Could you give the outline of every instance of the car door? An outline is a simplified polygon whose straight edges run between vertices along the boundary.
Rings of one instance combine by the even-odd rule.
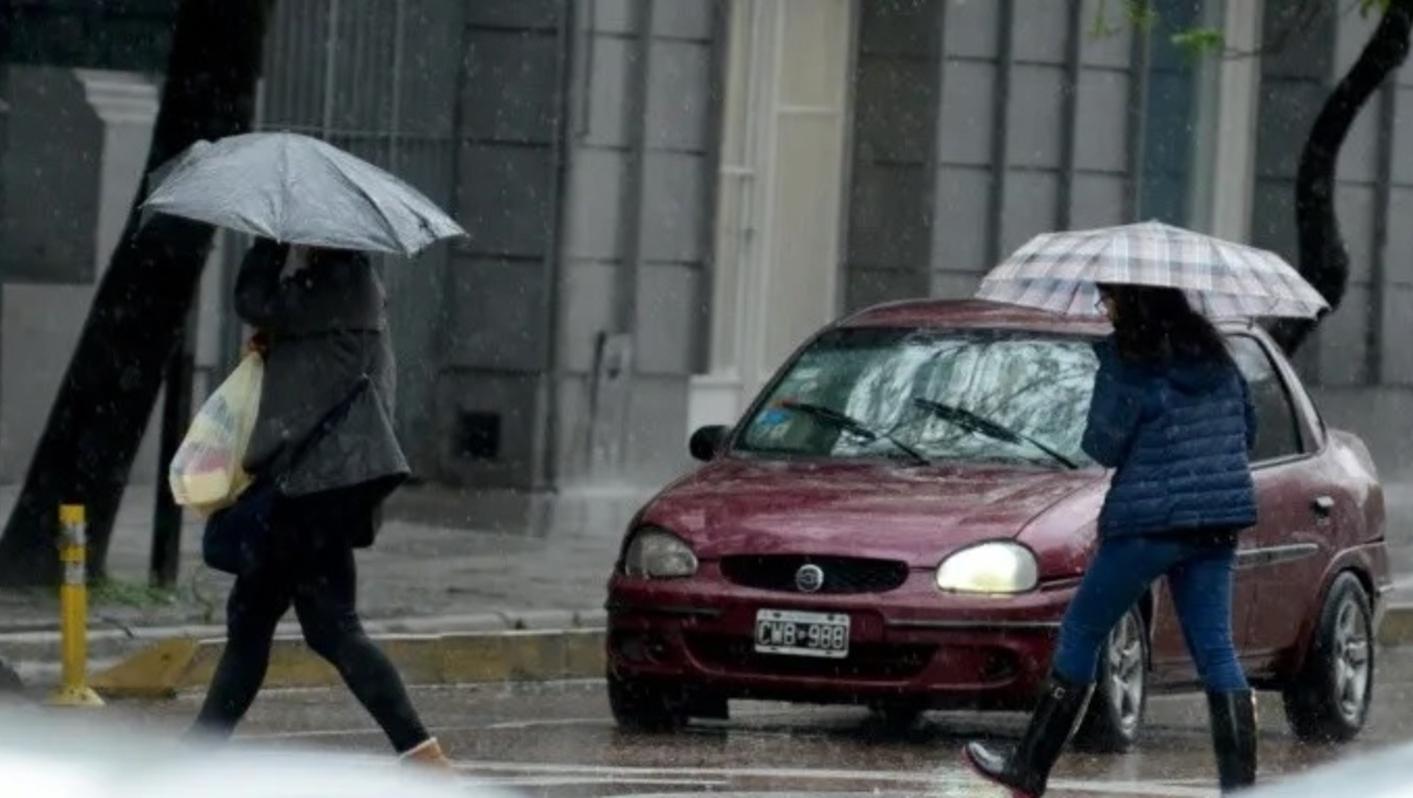
[[[1151,645],[1152,666],[1157,681],[1167,684],[1195,683],[1198,679],[1195,667],[1189,654],[1166,579],[1162,579],[1154,587]],[[1250,648],[1248,615],[1257,602],[1258,590],[1253,574],[1239,570],[1234,578],[1232,609],[1232,628],[1234,642],[1240,654]]]
[[[1291,396],[1300,386],[1287,383],[1287,376],[1258,337],[1242,333],[1227,336],[1232,354],[1249,387],[1257,418],[1257,437],[1251,454],[1253,479],[1256,485],[1259,518],[1256,526],[1242,535],[1233,587],[1232,618],[1233,638],[1245,667],[1254,672],[1269,666],[1275,653],[1294,637],[1308,604],[1299,596],[1301,585],[1317,583],[1319,572],[1306,573],[1319,560],[1310,556],[1319,549],[1310,536],[1318,533],[1306,497],[1318,493],[1312,482],[1319,477],[1313,460],[1308,454],[1311,431],[1305,429]],[[1154,667],[1165,681],[1190,681],[1196,677],[1165,580],[1155,594],[1152,646]]]
[[[1198,678],[1194,664],[1190,656],[1167,582],[1165,578],[1154,586],[1151,643],[1152,665],[1157,681],[1173,684],[1196,682]],[[1232,610],[1232,630],[1234,643],[1240,655],[1250,648],[1249,633],[1249,616],[1258,599],[1258,589],[1254,574],[1248,571],[1238,570],[1234,576]]]
[[[1237,580],[1255,590],[1253,600],[1245,610],[1242,659],[1254,676],[1274,666],[1277,656],[1294,642],[1318,595],[1321,575],[1333,534],[1330,515],[1334,492],[1319,461],[1323,432],[1294,373],[1267,341],[1249,334],[1230,335],[1231,350],[1249,386],[1257,417],[1257,438],[1252,454],[1252,470],[1258,493],[1259,521],[1242,539],[1238,553]]]

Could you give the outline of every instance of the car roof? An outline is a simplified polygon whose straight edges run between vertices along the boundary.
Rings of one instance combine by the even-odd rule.
[[[1111,331],[1110,323],[1103,316],[1067,316],[1030,308],[973,299],[916,299],[876,305],[848,316],[834,326],[844,328],[898,327],[998,329],[1075,334],[1093,336],[1105,335]],[[1220,322],[1219,327],[1228,332],[1251,329],[1252,325],[1249,321]]]

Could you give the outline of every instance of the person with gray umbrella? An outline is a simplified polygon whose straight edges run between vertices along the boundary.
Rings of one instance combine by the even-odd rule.
[[[235,291],[235,312],[257,331],[251,346],[265,357],[258,414],[243,461],[254,482],[228,507],[209,520],[202,548],[209,564],[237,575],[227,605],[228,641],[193,729],[195,737],[228,737],[254,701],[267,670],[278,620],[293,606],[309,647],[329,661],[385,732],[397,753],[413,761],[444,767],[450,763],[422,723],[393,664],[366,635],[356,609],[356,549],[374,543],[381,504],[410,474],[394,430],[395,364],[389,337],[384,288],[364,250],[411,256],[433,242],[465,233],[421,193],[389,174],[323,142],[293,133],[245,134],[195,146],[172,165],[144,205],[149,210],[204,221],[258,236],[240,268]]]
[[[297,250],[262,239],[247,253],[236,284],[236,310],[243,320],[258,330],[257,345],[265,355],[265,374],[259,413],[244,464],[257,481],[275,485],[262,546],[252,565],[238,574],[227,604],[228,641],[195,725],[199,732],[220,737],[231,733],[254,700],[266,673],[277,623],[292,604],[309,647],[331,663],[388,736],[397,752],[417,761],[446,765],[439,743],[427,733],[394,666],[365,633],[357,613],[355,549],[374,543],[379,505],[410,473],[392,426],[395,378],[381,286],[367,257],[361,253],[326,249]],[[286,260],[308,258],[287,274]]]

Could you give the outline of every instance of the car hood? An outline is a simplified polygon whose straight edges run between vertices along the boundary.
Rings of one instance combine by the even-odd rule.
[[[1066,497],[1104,482],[1098,471],[1060,471],[1012,466],[912,467],[882,463],[833,464],[729,459],[715,462],[667,489],[645,508],[639,521],[668,529],[690,541],[699,556],[708,559],[734,554],[829,554],[899,559],[918,567],[933,567],[945,553],[978,540],[1016,537],[1034,519]]]

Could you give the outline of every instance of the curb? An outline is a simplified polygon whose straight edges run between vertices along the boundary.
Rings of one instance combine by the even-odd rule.
[[[377,634],[374,639],[400,671],[407,684],[420,686],[494,682],[537,681],[600,677],[604,673],[606,633],[603,628],[525,629],[528,617],[518,623],[502,618],[507,624],[522,628],[440,634]],[[205,689],[225,646],[225,638],[180,636],[154,642],[92,678],[91,686],[105,696],[116,698],[171,698],[184,691]],[[283,634],[276,637],[265,685],[280,688],[330,687],[342,682],[337,672],[296,635]],[[1380,644],[1387,646],[1413,645],[1413,604],[1389,606],[1383,613],[1377,636]],[[564,614],[546,613],[540,620],[563,620]],[[432,626],[434,618],[407,625]],[[590,620],[576,613],[577,620]]]
[[[1413,604],[1400,604],[1387,607],[1384,611],[1381,619],[1378,624],[1377,635],[1378,643],[1387,646],[1396,646],[1413,644]]]
[[[478,613],[365,619],[363,624],[367,633],[377,639],[387,636],[408,635],[437,635],[456,633],[603,628],[608,616],[602,608],[577,610],[547,610],[491,611]],[[88,631],[87,647],[90,663],[96,670],[107,664],[124,660],[156,643],[177,638],[212,639],[225,636],[225,625],[203,624],[184,624],[149,626],[134,625],[115,628],[93,624]],[[0,657],[7,658],[13,667],[32,678],[44,679],[57,667],[60,656],[61,636],[57,630],[28,629],[23,631],[0,632]],[[276,635],[298,637],[300,626],[292,620],[278,624]]]
[[[607,612],[598,608],[573,610],[494,610],[477,613],[395,617],[362,618],[365,630],[372,634],[447,631],[482,631],[592,627],[602,626],[606,622]],[[225,627],[220,623],[179,622],[150,625],[91,614],[87,635],[89,641],[116,639],[138,639],[157,640],[180,636],[205,638],[220,636]],[[0,645],[57,644],[60,638],[59,624],[55,621],[0,624]],[[280,631],[297,631],[298,623],[284,620],[279,626]]]
[[[438,685],[486,682],[539,681],[601,677],[605,666],[605,631],[601,629],[540,630],[457,633],[441,635],[383,635],[374,639],[410,685]],[[91,686],[104,696],[116,698],[170,698],[184,691],[206,688],[226,643],[223,638],[178,637],[154,643],[92,678]],[[295,636],[278,636],[275,642],[264,686],[282,688],[319,687],[341,684],[337,671]]]

